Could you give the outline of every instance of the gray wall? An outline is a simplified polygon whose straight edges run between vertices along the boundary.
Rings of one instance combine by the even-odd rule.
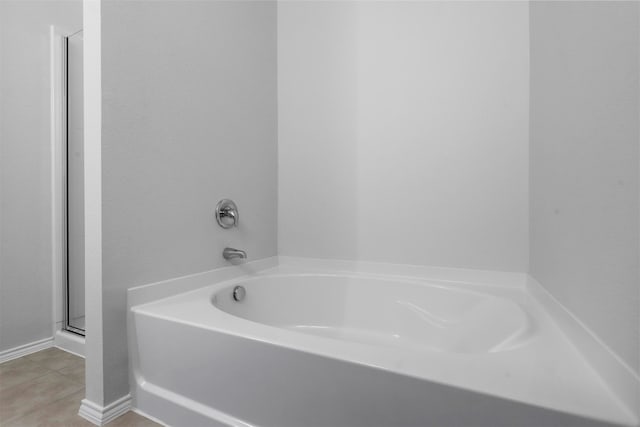
[[[527,2],[368,2],[284,1],[278,5],[279,209],[279,254],[286,255],[526,272],[528,268],[528,202],[529,14]]]
[[[82,1],[11,1],[1,0],[0,5],[0,118],[0,220],[0,351],[12,348],[48,337],[52,335],[51,206],[50,100],[49,27],[54,24],[69,32],[80,29],[82,25]]]
[[[247,250],[250,260],[276,255],[277,177],[276,32],[276,2],[198,1],[105,1],[102,6],[102,51],[103,129],[102,138],[103,196],[103,300],[105,387],[105,401],[110,402],[128,392],[125,310],[126,289],[133,286],[208,270],[228,264],[220,257],[224,246],[232,246]],[[225,231],[216,224],[213,214],[217,200],[230,197],[238,203],[241,227]]]
[[[639,256],[638,159],[640,106],[640,65],[639,2],[532,2],[530,15],[531,43],[531,214],[531,274],[563,304],[586,324],[636,371],[640,370]]]

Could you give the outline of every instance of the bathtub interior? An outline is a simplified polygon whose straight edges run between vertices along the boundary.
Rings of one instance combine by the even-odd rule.
[[[251,321],[302,333],[352,342],[459,353],[476,353],[504,351],[520,346],[530,338],[533,330],[532,321],[520,305],[505,298],[441,285],[399,280],[341,275],[277,275],[227,286],[213,295],[212,304],[223,312]],[[247,293],[241,301],[234,300],[233,291],[236,286],[242,286]]]

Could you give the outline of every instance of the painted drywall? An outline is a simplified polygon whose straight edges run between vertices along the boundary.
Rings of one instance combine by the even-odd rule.
[[[278,4],[278,73],[279,191],[278,238],[280,255],[345,259],[525,272],[528,267],[528,112],[529,58],[528,6],[526,2],[311,2],[283,1]]]
[[[640,331],[639,200],[640,68],[639,2],[531,2],[531,273],[548,291],[592,330],[636,372],[640,371]]]
[[[50,26],[55,25],[70,33],[82,27],[82,1],[16,1],[2,0],[0,4],[0,116],[2,120],[0,128],[0,352],[52,336],[52,297],[51,210],[50,81]]]
[[[96,412],[87,409],[89,403],[98,408],[106,406],[104,384],[105,373],[111,375],[110,367],[105,366],[104,349],[102,266],[102,19],[101,14],[102,4],[101,0],[83,1],[83,72],[84,138],[83,157],[84,169],[85,255],[84,259],[85,269],[85,325],[87,333],[85,337],[85,395],[78,414],[92,421],[91,414]]]
[[[250,260],[277,255],[277,205],[276,3],[267,1],[242,2],[232,1],[102,1],[102,127],[103,275],[104,402],[108,403],[128,393],[126,334],[126,289],[138,285],[208,270],[230,264],[222,258],[223,247],[229,246],[246,250]],[[226,230],[218,227],[213,214],[217,202],[224,198],[232,198],[239,207],[239,228]]]

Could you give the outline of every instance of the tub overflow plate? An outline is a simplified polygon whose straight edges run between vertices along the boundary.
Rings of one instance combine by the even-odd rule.
[[[245,298],[246,294],[246,289],[242,286],[235,286],[232,295],[234,300],[238,302],[242,301]]]

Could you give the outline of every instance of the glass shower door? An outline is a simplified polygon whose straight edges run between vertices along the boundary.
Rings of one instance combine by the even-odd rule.
[[[83,163],[84,151],[83,100],[83,32],[79,31],[65,38],[66,78],[66,206],[66,322],[65,328],[72,332],[84,335],[85,327],[84,241],[84,167]]]

